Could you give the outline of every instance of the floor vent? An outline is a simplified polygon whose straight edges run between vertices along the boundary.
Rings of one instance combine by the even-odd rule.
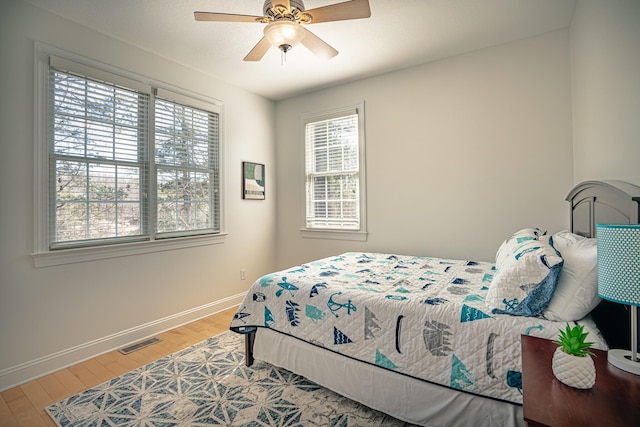
[[[161,341],[159,338],[153,337],[121,349],[119,349],[119,353],[126,355],[140,349],[159,342]]]

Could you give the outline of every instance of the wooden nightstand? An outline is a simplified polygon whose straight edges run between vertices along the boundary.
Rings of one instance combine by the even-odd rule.
[[[596,383],[592,389],[584,390],[575,389],[565,385],[554,377],[551,366],[553,353],[557,346],[552,341],[531,336],[521,335],[522,349],[523,411],[525,420],[530,427],[545,426],[555,427],[572,426],[637,426],[640,422],[640,377],[618,369],[607,362],[607,351],[593,350],[596,355],[593,359],[596,367]]]

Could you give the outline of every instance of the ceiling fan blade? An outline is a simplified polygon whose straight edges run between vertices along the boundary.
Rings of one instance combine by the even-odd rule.
[[[305,35],[302,40],[301,43],[316,55],[322,58],[326,59],[330,59],[337,55],[339,52],[307,29],[303,27],[305,31]]]
[[[260,61],[271,46],[271,45],[266,37],[263,37],[245,57],[243,61]]]
[[[198,21],[204,21],[227,22],[260,22],[258,21],[264,17],[260,16],[243,15],[235,14],[218,13],[210,12],[194,12],[195,20]]]
[[[325,22],[345,20],[367,18],[371,17],[371,12],[369,2],[368,0],[351,0],[340,3],[325,6],[305,11],[308,14],[312,16],[311,24]]]

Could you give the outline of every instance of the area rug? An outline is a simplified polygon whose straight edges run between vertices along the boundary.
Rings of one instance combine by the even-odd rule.
[[[244,337],[231,331],[225,333],[163,358],[47,407],[46,410],[59,427],[101,426],[152,427],[223,425],[230,426],[407,426],[403,422],[348,399],[290,372],[259,361],[251,367],[244,366]]]

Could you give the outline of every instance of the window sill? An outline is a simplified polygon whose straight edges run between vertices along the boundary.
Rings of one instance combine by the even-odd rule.
[[[78,248],[53,251],[39,252],[31,254],[36,268],[98,260],[149,253],[224,243],[227,233],[220,233],[214,235],[198,236],[119,244],[101,246],[86,248]]]
[[[301,229],[300,232],[302,238],[311,238],[320,239],[335,240],[358,241],[367,241],[367,237],[368,233],[365,231],[352,231],[330,230],[323,230]]]

